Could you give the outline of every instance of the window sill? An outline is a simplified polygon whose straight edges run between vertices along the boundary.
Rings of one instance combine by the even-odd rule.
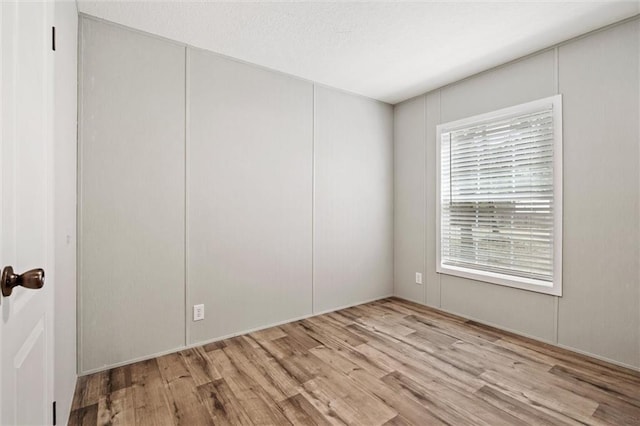
[[[517,277],[501,274],[489,272],[479,271],[467,268],[445,265],[438,265],[437,272],[441,274],[448,275],[470,279],[529,291],[562,297],[562,288],[560,282],[551,283],[544,281]]]

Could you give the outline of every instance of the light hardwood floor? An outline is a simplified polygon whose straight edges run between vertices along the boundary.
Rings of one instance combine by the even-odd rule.
[[[391,298],[300,321],[79,378],[70,421],[71,425],[117,424],[130,425],[282,424],[433,425],[492,425],[640,424],[640,373],[618,367],[401,300]]]

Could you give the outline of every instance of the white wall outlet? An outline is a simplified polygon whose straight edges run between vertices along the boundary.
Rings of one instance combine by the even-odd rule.
[[[420,273],[416,272],[415,276],[415,280],[416,284],[421,284],[423,283],[422,278],[422,273]]]
[[[204,318],[204,304],[193,305],[193,321],[197,321],[205,319]]]

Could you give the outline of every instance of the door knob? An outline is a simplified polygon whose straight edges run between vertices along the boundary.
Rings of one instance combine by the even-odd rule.
[[[2,272],[0,280],[0,285],[3,297],[7,297],[10,296],[14,287],[20,286],[31,289],[38,289],[42,288],[44,284],[45,274],[43,269],[33,269],[21,274],[15,274],[11,266],[6,266]]]

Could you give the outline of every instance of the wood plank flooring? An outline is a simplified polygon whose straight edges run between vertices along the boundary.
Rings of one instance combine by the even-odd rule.
[[[640,373],[608,364],[395,298],[390,298],[187,350],[80,378],[77,387],[70,420],[71,425],[297,425],[525,425],[572,425],[581,424],[640,425]]]

